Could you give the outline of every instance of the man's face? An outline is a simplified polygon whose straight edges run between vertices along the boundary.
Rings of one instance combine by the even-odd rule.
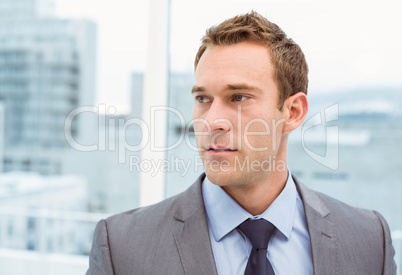
[[[234,45],[226,46],[209,46],[202,56],[195,71],[195,84],[192,91],[194,97],[193,118],[197,144],[207,177],[212,182],[220,186],[244,186],[266,181],[275,169],[286,169],[286,167],[277,168],[277,157],[280,144],[283,126],[283,113],[278,108],[278,93],[277,86],[273,78],[273,68],[267,47],[247,42],[243,42]]]

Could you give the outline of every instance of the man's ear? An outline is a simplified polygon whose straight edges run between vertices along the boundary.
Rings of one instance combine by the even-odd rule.
[[[300,126],[303,122],[307,114],[308,110],[308,102],[307,98],[305,94],[300,92],[286,99],[283,106],[283,110],[285,119],[283,130],[283,133],[290,132],[294,130]]]

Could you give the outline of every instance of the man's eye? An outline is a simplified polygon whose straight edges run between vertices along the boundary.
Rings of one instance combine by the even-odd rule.
[[[248,98],[248,97],[240,95],[235,95],[233,99],[235,101],[242,101]]]
[[[197,96],[196,99],[198,102],[203,103],[209,102],[209,99],[205,97],[201,96]]]

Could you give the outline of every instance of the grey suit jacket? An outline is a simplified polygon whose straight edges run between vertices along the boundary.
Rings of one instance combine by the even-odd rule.
[[[205,175],[204,173],[189,189],[180,194],[154,205],[133,210],[112,216],[99,222],[95,230],[93,244],[90,256],[90,264],[86,275],[98,275],[107,274],[126,275],[130,274],[151,275],[161,274],[168,275],[192,274],[208,275],[217,273],[209,236],[207,219],[202,196],[201,185]],[[351,275],[355,274],[372,275],[384,274],[389,275],[396,275],[396,265],[394,261],[394,250],[391,242],[390,231],[386,222],[382,216],[376,212],[354,208],[323,194],[313,191],[294,179],[298,190],[303,200],[311,244],[314,274],[323,275]]]

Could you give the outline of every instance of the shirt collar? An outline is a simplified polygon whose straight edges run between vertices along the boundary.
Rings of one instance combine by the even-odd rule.
[[[217,242],[219,241],[244,221],[249,218],[254,219],[264,218],[270,222],[288,239],[292,231],[294,219],[296,211],[296,207],[297,191],[289,169],[288,174],[288,178],[284,188],[282,191],[274,201],[261,215],[253,216],[244,209],[220,187],[210,182],[207,177],[205,177],[202,188],[204,202],[210,226],[212,230],[214,237]]]

